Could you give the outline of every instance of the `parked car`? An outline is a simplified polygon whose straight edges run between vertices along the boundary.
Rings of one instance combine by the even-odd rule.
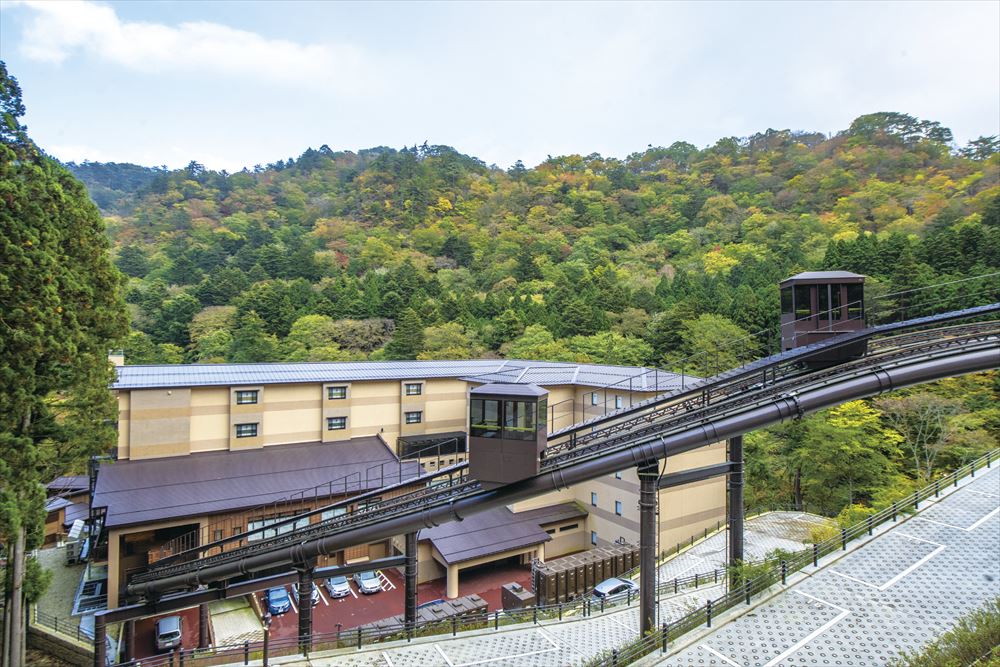
[[[600,582],[593,590],[593,596],[596,598],[606,598],[618,595],[627,595],[627,592],[638,593],[640,588],[635,582],[623,578],[613,577]]]
[[[373,594],[381,591],[381,581],[377,574],[373,571],[365,571],[353,574],[353,578],[360,591],[365,594]]]
[[[162,618],[156,621],[154,634],[156,651],[167,651],[181,646],[182,636],[182,627],[183,621],[182,617],[174,615]]]
[[[311,588],[311,600],[312,606],[316,606],[320,600],[320,592],[314,581]],[[301,605],[298,587],[298,583],[292,583],[292,590],[296,601]]]
[[[327,579],[324,585],[331,598],[338,598],[345,597],[351,594],[351,590],[348,580],[345,576],[336,576]]]
[[[291,607],[291,600],[284,586],[269,588],[265,594],[265,602],[269,613],[273,615],[279,615],[288,612]]]

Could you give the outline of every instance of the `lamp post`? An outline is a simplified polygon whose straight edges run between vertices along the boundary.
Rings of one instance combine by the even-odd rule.
[[[264,629],[263,654],[263,667],[268,667],[269,645],[269,629],[272,621],[272,617],[270,613],[266,612],[263,617]]]

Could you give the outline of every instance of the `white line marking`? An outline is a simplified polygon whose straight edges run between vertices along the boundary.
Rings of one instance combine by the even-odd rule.
[[[705,644],[701,644],[699,647],[710,653],[714,655],[733,667],[741,667],[740,665],[719,652]]]
[[[349,590],[352,596],[357,600],[358,596],[353,587],[349,584]]]
[[[394,667],[394,666],[388,655],[386,651],[382,651],[381,654],[387,665],[387,667]]]
[[[434,647],[445,661],[449,667],[455,667],[453,663],[449,659],[438,644],[434,643]]]
[[[831,573],[867,586],[880,591],[884,591],[937,555],[947,547],[941,544],[907,534],[897,533],[899,536],[933,545],[937,547],[930,553],[926,555],[881,585],[877,585],[872,583],[835,570],[830,569]]]
[[[771,667],[777,664],[797,651],[803,646],[824,632],[850,614],[851,612],[831,603],[825,601],[803,592],[797,591],[793,592],[840,611],[838,615],[814,631],[782,653],[767,663],[764,667]]]
[[[320,597],[323,602],[326,606],[329,606],[329,602],[326,597],[322,589],[320,589],[319,592]]]
[[[612,616],[608,618],[613,622],[623,627],[636,634],[641,634],[637,629],[623,623],[618,620]]]
[[[972,493],[990,497],[1000,497],[1000,495],[986,492],[980,491],[973,489],[966,489],[967,492]]]
[[[673,573],[672,572],[673,576],[669,578],[679,578],[683,574],[698,566],[700,563],[693,563],[693,564],[677,573]],[[705,559],[698,556],[692,554],[690,557],[695,558],[702,562],[705,562]]]
[[[538,632],[552,647],[513,655],[508,655],[476,661],[456,664],[454,666],[449,660],[449,664],[453,667],[470,667],[500,661],[511,661],[515,659],[528,657],[561,650],[561,646],[539,630]],[[444,656],[443,651],[439,648],[439,652]],[[438,644],[435,644],[436,649]]]
[[[1000,507],[998,507],[993,510],[978,520],[970,526],[966,528],[920,516],[914,517],[917,519],[966,532],[971,532],[988,520],[994,515],[1000,512]]]
[[[289,601],[293,611],[297,614],[298,613],[298,609],[295,602],[294,596],[290,595],[289,596]]]

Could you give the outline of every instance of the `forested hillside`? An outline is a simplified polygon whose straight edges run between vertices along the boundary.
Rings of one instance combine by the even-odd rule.
[[[779,280],[804,269],[846,269],[870,275],[866,293],[873,308],[906,305],[911,316],[945,295],[953,308],[983,302],[996,277],[879,302],[878,295],[994,272],[1000,267],[1000,157],[996,137],[978,140],[959,152],[949,149],[950,132],[939,125],[898,114],[875,114],[859,118],[838,136],[771,130],[745,139],[727,138],[702,151],[684,142],[635,154],[622,161],[594,155],[551,158],[534,169],[499,170],[441,145],[335,153],[324,146],[287,161],[235,174],[208,172],[196,163],[175,172],[127,172],[139,180],[114,179],[116,168],[76,170],[89,186],[133,182],[134,189],[118,187],[108,219],[117,265],[130,277],[127,295],[134,327],[125,355],[128,363],[479,357],[485,355],[679,367],[692,352],[726,368],[741,354],[775,349]],[[997,377],[994,373],[938,383],[871,402],[856,402],[747,437],[750,505],[791,502],[852,520],[996,445],[1000,422]],[[766,329],[772,332],[737,350],[715,344]]]
[[[90,163],[73,168],[92,190],[115,189],[108,222],[118,267],[131,278],[128,290],[134,329],[126,354],[129,363],[475,357],[486,355],[664,365],[715,340],[767,328],[777,322],[777,281],[802,269],[843,268],[874,276],[870,294],[919,286],[1000,266],[1000,163],[996,138],[976,141],[958,155],[949,152],[947,128],[894,113],[860,117],[839,136],[771,130],[745,139],[727,138],[702,151],[684,142],[631,155],[624,161],[594,155],[555,157],[532,169],[499,170],[444,146],[338,152],[309,149],[298,158],[234,174],[207,171],[197,164],[172,172]]]

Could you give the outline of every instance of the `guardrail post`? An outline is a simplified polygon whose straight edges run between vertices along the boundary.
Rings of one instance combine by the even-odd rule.
[[[867,527],[867,532],[870,537],[873,533],[873,517],[869,515],[866,519]]]
[[[780,560],[781,577],[781,581],[782,585],[786,585],[787,573],[787,564],[785,560]]]
[[[893,522],[897,521],[898,508],[897,507],[897,502],[894,501],[892,504],[892,516]]]
[[[170,667],[173,667],[175,663],[176,652],[176,648],[172,649],[169,655],[169,663]]]
[[[454,637],[457,633],[457,616],[452,616],[452,633]]]
[[[603,596],[600,598],[601,604],[601,613],[603,614],[605,610],[605,599]]]
[[[669,639],[669,625],[666,621],[662,625],[662,648],[661,650],[664,655],[667,652]]]
[[[957,488],[958,477],[957,473],[952,473],[953,483],[954,488]]]
[[[714,583],[718,584],[718,569],[713,569],[714,581]]]
[[[987,452],[986,457],[986,467],[989,468],[991,467],[991,456],[992,452]]]
[[[712,620],[712,602],[710,598],[706,603],[706,609],[707,627],[710,628]]]
[[[934,485],[935,491],[935,498],[939,498],[940,488],[940,480],[936,480]]]
[[[971,477],[974,478],[976,469],[975,463],[974,461],[971,465],[970,463],[971,471]]]
[[[678,580],[675,576],[674,581],[674,592],[675,596],[677,594],[679,589],[678,584]]]
[[[699,586],[699,575],[700,574],[696,573],[695,574],[694,582],[696,590]]]
[[[494,615],[494,629],[498,631],[499,625],[499,610],[495,610]]]
[[[841,534],[842,550],[846,552],[847,546],[847,533],[846,529],[841,529]]]
[[[538,607],[536,606],[534,607],[533,608],[533,624],[537,624],[538,622]]]
[[[631,602],[631,589],[628,589],[627,592],[627,606],[630,606]]]
[[[178,653],[179,659],[179,665],[180,667],[184,667],[184,650],[185,649],[181,648]]]
[[[243,645],[244,659],[244,665],[248,665],[249,661],[249,641],[245,640]]]
[[[360,650],[362,647],[362,628],[359,626],[357,629],[357,648]]]
[[[612,667],[617,667],[618,665],[618,660],[619,654],[617,649],[612,649]]]
[[[747,605],[750,605],[751,593],[751,586],[750,581],[744,581],[744,589],[745,601]]]
[[[559,603],[558,608],[558,618],[561,622],[562,619],[563,613],[563,607],[562,603]]]

